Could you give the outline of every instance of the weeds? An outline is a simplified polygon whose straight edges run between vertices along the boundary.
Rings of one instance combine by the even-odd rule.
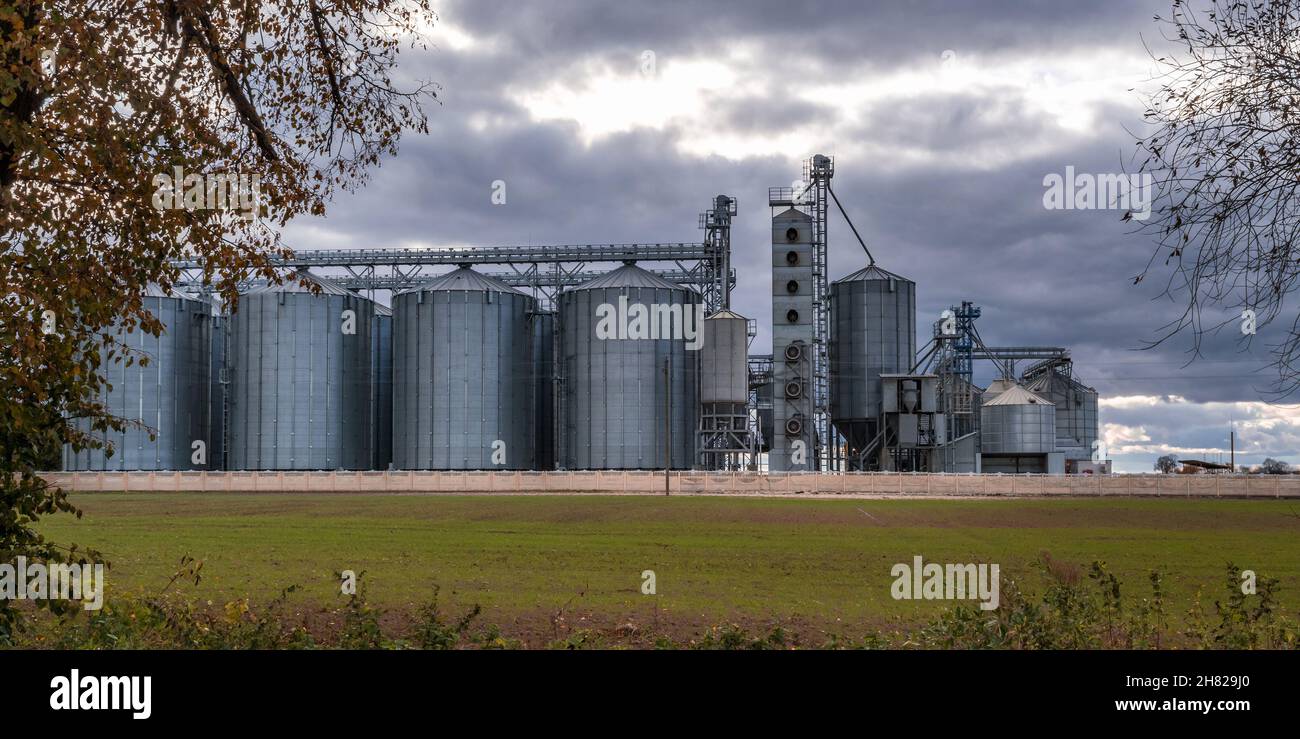
[[[821,649],[1151,649],[1178,647],[1205,649],[1294,649],[1300,646],[1300,626],[1278,610],[1278,580],[1259,576],[1252,593],[1242,589],[1240,569],[1228,562],[1215,596],[1199,591],[1178,626],[1172,627],[1166,610],[1165,573],[1150,571],[1141,596],[1134,598],[1102,561],[1083,568],[1056,560],[1045,552],[1038,563],[1047,583],[1037,597],[1024,592],[1016,580],[1002,582],[999,608],[989,612],[967,604],[955,605],[913,631],[870,631],[861,637],[830,634],[814,644]],[[115,595],[97,612],[48,617],[21,634],[17,647],[76,649],[518,649],[526,645],[494,624],[477,626],[483,610],[476,604],[458,618],[446,619],[439,607],[439,587],[405,627],[385,626],[385,612],[369,603],[364,578],[358,577],[356,591],[334,608],[305,613],[293,610],[289,600],[300,589],[292,585],[263,606],[255,607],[246,598],[217,605],[178,593],[177,582],[197,587],[202,563],[185,557],[177,574],[156,595]],[[583,650],[630,646],[662,649],[737,650],[780,650],[801,648],[800,636],[779,623],[755,634],[734,623],[711,626],[692,639],[676,640],[654,628],[644,631],[629,622],[608,630],[585,628],[568,631],[562,609],[550,620],[554,638],[544,644],[550,649]]]

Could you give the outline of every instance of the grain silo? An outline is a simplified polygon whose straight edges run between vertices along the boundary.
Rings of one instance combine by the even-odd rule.
[[[1056,448],[1064,454],[1068,472],[1074,472],[1075,463],[1092,461],[1097,452],[1098,430],[1098,392],[1071,375],[1071,366],[1066,364],[1042,368],[1031,378],[1026,378],[1026,388],[1055,404]]]
[[[372,448],[374,457],[371,467],[377,470],[387,470],[392,460],[393,357],[392,346],[393,312],[389,308],[376,304],[374,308],[374,321],[371,338],[372,346],[371,364],[372,378],[372,410],[374,442]]]
[[[229,395],[228,466],[236,470],[366,470],[372,465],[372,329],[375,304],[325,278],[303,271],[286,277],[283,284],[260,287],[241,295],[230,322],[231,341],[228,359]]]
[[[847,440],[847,461],[850,469],[864,469],[867,464],[864,454],[880,430],[879,421],[882,411],[882,374],[897,374],[911,371],[915,356],[916,327],[915,284],[908,279],[871,265],[832,283],[830,296],[831,334],[828,348],[830,371],[829,384],[831,417],[837,429]]]
[[[748,428],[748,318],[729,310],[721,310],[705,318],[702,328],[702,344],[699,351],[700,393],[700,433],[699,448],[704,469],[740,469],[746,461],[743,457],[754,451]]]
[[[553,470],[555,466],[556,439],[555,420],[555,346],[557,325],[555,312],[538,312],[533,315],[532,321],[535,390],[534,402],[535,414],[535,436],[536,458],[534,468],[540,470]]]
[[[563,373],[563,427],[562,466],[569,469],[686,469],[693,465],[697,411],[697,364],[702,318],[698,293],[663,279],[630,263],[562,293],[560,298],[561,346]]]
[[[1055,406],[1051,402],[1017,384],[981,405],[981,450],[982,472],[1032,472],[1036,473],[1059,472],[1060,454],[1056,452]]]
[[[394,297],[393,462],[398,469],[531,469],[535,457],[533,336],[530,318],[535,307],[533,298],[497,280],[464,267]]]
[[[159,320],[164,328],[159,336],[151,336],[136,326],[132,331],[116,330],[115,358],[108,359],[108,346],[102,350],[100,371],[110,387],[103,388],[101,397],[108,413],[129,422],[126,429],[119,432],[92,431],[87,420],[74,421],[79,429],[113,445],[111,458],[105,449],[85,449],[74,454],[69,444],[64,451],[64,470],[102,471],[211,469],[210,391],[212,339],[212,311],[210,303],[151,286],[142,298],[142,307]],[[135,361],[128,367],[124,360],[128,357]]]
[[[208,470],[223,470],[227,468],[226,451],[226,352],[228,341],[228,316],[215,312],[212,317],[210,377],[209,389],[210,429],[208,449]]]

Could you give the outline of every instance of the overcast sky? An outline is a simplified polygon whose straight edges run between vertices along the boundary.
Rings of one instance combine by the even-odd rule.
[[[1267,329],[1246,350],[1233,327],[1202,349],[1206,356],[1186,366],[1189,338],[1147,352],[1139,350],[1181,306],[1158,298],[1160,278],[1133,285],[1153,246],[1119,218],[1123,210],[1049,210],[1043,206],[1044,176],[1063,172],[1114,173],[1134,168],[1132,131],[1141,131],[1142,97],[1155,68],[1145,47],[1161,40],[1152,15],[1168,13],[1169,0],[941,2],[442,2],[430,52],[405,56],[402,74],[439,82],[441,105],[431,107],[429,136],[409,135],[365,191],[334,201],[327,218],[296,222],[284,235],[293,248],[697,241],[697,216],[719,192],[740,201],[732,244],[739,282],[732,306],[761,324],[753,353],[770,351],[769,186],[788,186],[800,173],[800,162],[816,152],[836,157],[834,186],[881,266],[917,281],[920,346],[943,308],[967,298],[984,309],[978,328],[990,345],[1059,345],[1072,349],[1077,375],[1101,391],[1103,432],[1118,471],[1148,471],[1159,454],[1226,460],[1229,423],[1235,421],[1239,464],[1272,456],[1300,463],[1300,410],[1264,403]],[[864,266],[865,257],[838,215],[830,225],[832,279]],[[490,202],[494,180],[506,182],[506,205]]]

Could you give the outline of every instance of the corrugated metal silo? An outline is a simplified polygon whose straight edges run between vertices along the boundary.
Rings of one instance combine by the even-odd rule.
[[[394,296],[394,322],[393,461],[398,469],[531,469],[535,458],[533,334],[529,318],[534,309],[534,298],[465,266],[424,285]]]
[[[1042,455],[1054,452],[1056,442],[1055,407],[1052,403],[1020,386],[1015,386],[981,405],[981,452],[986,455]]]
[[[536,312],[532,318],[532,328],[534,343],[535,405],[535,435],[536,455],[535,470],[553,470],[555,466],[556,449],[555,436],[555,370],[554,352],[556,324],[556,314],[552,312]]]
[[[129,421],[142,423],[148,428],[128,427],[122,432],[92,432],[88,421],[77,422],[79,428],[114,445],[111,458],[104,449],[87,449],[74,454],[70,446],[65,447],[63,464],[66,470],[116,471],[212,469],[210,455],[202,466],[193,462],[194,442],[202,441],[210,453],[210,390],[212,338],[211,305],[205,301],[166,292],[155,286],[148,289],[141,305],[162,323],[165,330],[156,338],[139,329],[117,332],[116,339],[128,348],[136,363],[125,367],[122,347],[112,361],[105,356],[100,369],[112,389],[105,389],[102,397],[109,413]],[[141,357],[149,358],[146,367],[138,364]]]
[[[916,325],[915,282],[872,265],[832,283],[830,296],[831,334],[828,348],[830,371],[829,385],[831,416],[838,430],[846,437],[851,462],[876,437],[882,408],[881,374],[908,373],[915,359]]]
[[[1095,451],[1094,444],[1098,440],[1097,391],[1074,378],[1049,369],[1027,383],[1026,388],[1053,403],[1056,408],[1056,421],[1057,447],[1064,453],[1067,460],[1090,460]]]
[[[389,308],[376,304],[374,308],[374,324],[372,330],[372,404],[374,441],[373,446],[374,460],[371,468],[378,470],[387,470],[392,460],[393,359],[392,345],[393,313]]]
[[[221,314],[214,314],[212,318],[211,363],[209,403],[210,411],[210,440],[208,446],[208,470],[223,470],[227,468],[225,435],[226,409],[225,395],[227,386],[224,382],[226,361],[226,349],[228,341],[228,317]]]
[[[374,303],[326,279],[304,271],[287,277],[284,284],[263,286],[242,295],[230,322],[228,465],[235,470],[366,470],[372,465],[371,366]],[[317,295],[299,283],[301,278],[320,287]]]
[[[688,348],[688,336],[699,337],[701,319],[699,294],[630,263],[563,293],[560,298],[561,344],[564,383],[563,466],[570,469],[634,469],[689,468],[693,461],[698,410],[697,389],[697,352]],[[665,377],[666,363],[671,375]]]

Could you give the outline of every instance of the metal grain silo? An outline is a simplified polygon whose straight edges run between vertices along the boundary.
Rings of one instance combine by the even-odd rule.
[[[393,461],[398,469],[531,469],[535,457],[533,331],[530,319],[534,309],[533,298],[497,280],[463,267],[423,285],[394,296]]]
[[[746,461],[743,457],[754,450],[748,426],[748,318],[729,310],[721,310],[703,320],[701,345],[699,353],[700,391],[700,421],[699,448],[703,469],[740,469]]]
[[[981,405],[981,450],[984,455],[1012,455],[1031,456],[1049,454],[1055,452],[1056,434],[1056,408],[1051,402],[1020,386],[1014,386]]]
[[[223,470],[227,468],[226,459],[226,366],[226,351],[228,340],[228,316],[214,313],[211,336],[211,368],[209,389],[210,427],[207,470]]]
[[[831,332],[828,349],[830,370],[829,384],[831,417],[840,433],[846,437],[850,462],[862,453],[878,433],[882,404],[881,374],[909,373],[915,358],[916,325],[915,282],[872,265],[834,282],[830,290]]]
[[[563,373],[563,467],[570,469],[689,469],[693,462],[698,409],[697,390],[697,355],[702,319],[699,294],[629,263],[561,294],[560,300],[561,346]]]
[[[371,360],[372,378],[373,449],[374,458],[371,469],[387,470],[392,460],[393,357],[392,346],[393,314],[389,308],[376,304],[374,308],[374,323],[372,327],[372,351]]]
[[[366,470],[372,465],[371,364],[374,303],[327,279],[302,271],[285,278],[284,284],[259,287],[242,295],[230,323],[228,465],[234,470]],[[314,293],[299,280],[315,285],[320,292]]]
[[[534,343],[535,410],[535,437],[536,459],[534,468],[540,470],[553,470],[555,466],[556,449],[555,414],[555,368],[556,314],[552,312],[536,312],[531,319]]]
[[[114,446],[111,458],[105,449],[88,449],[74,453],[69,445],[64,450],[64,469],[102,471],[211,469],[210,391],[212,336],[212,308],[208,302],[164,291],[155,286],[147,290],[141,305],[164,325],[160,336],[151,336],[137,327],[131,331],[118,330],[114,336],[121,345],[114,347],[117,356],[109,360],[107,347],[103,350],[100,371],[108,383],[101,396],[109,414],[147,427],[129,426],[122,432],[94,432],[87,421],[76,421],[77,427]],[[203,442],[205,464],[194,463],[195,442]],[[124,364],[126,356],[135,360],[131,367]],[[141,357],[149,360],[142,366]]]
[[[1032,378],[1026,378],[1026,388],[1054,404],[1056,409],[1056,446],[1065,456],[1067,463],[1077,461],[1090,461],[1096,451],[1094,446],[1098,438],[1097,391],[1081,382],[1071,374],[1071,366],[1067,364],[1040,369]]]

